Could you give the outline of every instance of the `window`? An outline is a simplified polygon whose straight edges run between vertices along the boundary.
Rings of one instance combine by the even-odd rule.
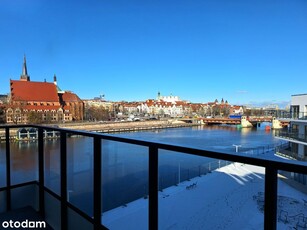
[[[298,125],[294,124],[292,124],[291,129],[293,133],[298,133],[299,127]]]
[[[290,110],[291,112],[292,118],[296,119],[299,118],[299,106],[297,105],[292,105]]]
[[[297,154],[298,152],[298,144],[296,143],[291,143],[292,148],[292,152]]]

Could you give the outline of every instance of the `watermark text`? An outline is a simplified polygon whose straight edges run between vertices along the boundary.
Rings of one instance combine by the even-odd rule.
[[[21,228],[31,229],[31,228],[35,229],[42,228],[40,229],[46,228],[46,222],[44,221],[31,221],[27,220],[21,221],[16,221],[11,220],[7,221],[3,221],[2,224],[2,228],[6,229],[9,228],[9,229],[14,228],[18,229]]]

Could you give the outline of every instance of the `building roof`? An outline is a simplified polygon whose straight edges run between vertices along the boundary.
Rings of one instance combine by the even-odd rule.
[[[53,83],[44,82],[40,82],[22,81],[10,80],[11,96],[13,100],[18,101],[39,101],[54,102],[58,102],[59,100],[57,92],[57,86]]]
[[[82,100],[75,94],[71,92],[67,91],[66,90],[62,97],[63,101],[66,102],[82,102]]]
[[[307,96],[307,93],[302,93],[304,94],[295,94],[290,96],[294,96],[292,97],[296,96]]]

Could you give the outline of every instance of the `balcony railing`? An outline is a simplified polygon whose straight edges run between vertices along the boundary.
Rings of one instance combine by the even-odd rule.
[[[278,170],[282,170],[292,172],[305,174],[307,170],[307,165],[300,162],[295,162],[284,160],[278,161],[252,157],[244,155],[210,151],[193,148],[176,146],[172,145],[132,139],[113,136],[90,132],[72,130],[41,126],[37,125],[30,125],[38,130],[38,149],[37,153],[38,161],[38,180],[25,183],[12,185],[11,176],[13,172],[11,167],[10,134],[10,129],[30,127],[26,125],[20,125],[16,126],[0,126],[0,130],[5,130],[6,160],[6,184],[4,188],[0,188],[0,193],[5,192],[6,205],[0,202],[0,211],[3,210],[9,211],[13,209],[12,205],[14,196],[11,195],[14,189],[27,186],[34,184],[38,185],[38,210],[41,215],[50,218],[50,207],[46,207],[51,197],[59,202],[60,229],[71,229],[70,222],[68,216],[71,215],[71,210],[77,215],[82,218],[87,222],[88,229],[106,229],[102,224],[102,180],[104,175],[102,175],[102,140],[107,140],[117,142],[132,144],[148,148],[148,195],[148,225],[149,229],[158,229],[158,194],[159,190],[158,175],[158,152],[161,150],[167,150],[180,153],[218,159],[235,162],[240,162],[265,168],[265,187],[264,192],[265,196],[264,207],[264,230],[272,230],[276,229],[277,223],[277,195],[278,189],[277,185],[278,175]],[[80,135],[93,138],[93,202],[93,216],[87,214],[69,202],[68,194],[69,194],[67,182],[68,169],[67,160],[67,134]],[[59,195],[47,188],[45,183],[44,134],[44,130],[51,131],[58,131],[60,134],[60,189]],[[1,195],[0,199],[4,199]],[[82,229],[80,224],[79,229]]]
[[[277,137],[278,137],[290,140],[294,140],[302,142],[307,142],[307,136],[304,134],[300,134],[297,132],[290,132],[286,131],[276,130],[275,135]]]
[[[291,159],[293,159],[303,161],[307,161],[307,156],[301,157],[301,155],[300,157],[298,153],[288,150],[282,149],[284,150],[280,150],[277,152],[276,153],[281,156]]]
[[[284,119],[301,120],[307,120],[307,112],[285,112],[283,111],[282,113],[278,113],[276,114],[276,118],[280,119]]]

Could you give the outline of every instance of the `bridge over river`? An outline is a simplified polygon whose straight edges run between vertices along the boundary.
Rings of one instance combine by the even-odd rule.
[[[268,122],[272,123],[272,129],[279,129],[288,126],[289,121],[279,120],[274,117],[270,116],[263,116],[259,117],[255,116],[246,117],[248,116],[243,116],[240,118],[218,117],[212,118],[207,118],[187,119],[181,119],[182,121],[189,122],[193,122],[191,123],[198,122],[204,124],[210,125],[211,124],[221,124],[236,125],[240,125],[243,127],[255,127],[260,123],[264,122]]]

